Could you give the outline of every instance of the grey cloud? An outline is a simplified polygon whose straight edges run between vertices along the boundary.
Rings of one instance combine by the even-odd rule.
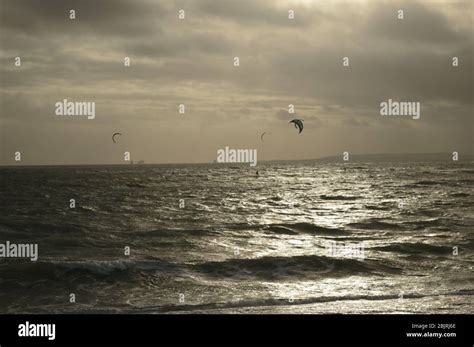
[[[40,127],[40,120],[50,123],[49,110],[51,103],[64,97],[97,101],[103,116],[97,121],[98,132],[107,133],[109,125],[119,122],[147,132],[145,124],[157,122],[163,127],[169,125],[162,142],[185,136],[171,126],[177,103],[185,102],[190,112],[181,121],[188,126],[186,136],[191,136],[194,126],[206,138],[205,148],[213,148],[216,142],[241,136],[247,140],[249,123],[284,128],[291,117],[286,110],[289,103],[296,104],[296,116],[305,119],[307,137],[323,128],[329,140],[328,150],[359,139],[360,131],[371,133],[359,146],[369,149],[384,142],[382,147],[397,150],[397,141],[411,138],[416,131],[424,134],[419,140],[441,138],[440,146],[447,146],[454,141],[466,147],[466,140],[461,136],[451,142],[445,134],[465,134],[472,124],[472,30],[468,26],[472,2],[363,2],[317,3],[307,6],[299,2],[218,0],[164,1],[26,1],[0,0],[0,78],[1,117],[15,123],[15,131],[29,133],[31,120]],[[421,102],[423,115],[418,124],[398,119],[382,120],[379,115],[379,103],[389,98]],[[78,20],[70,21],[66,14],[71,7],[77,10]],[[294,22],[287,20],[287,9],[293,7],[297,14]],[[186,21],[178,20],[176,11],[181,8],[186,9]],[[12,65],[16,55],[22,56],[23,66],[19,69]],[[399,7],[406,12],[402,23],[395,18]],[[460,67],[451,67],[452,56],[460,57]],[[131,67],[123,67],[123,56],[130,56]],[[350,57],[350,67],[342,67],[343,56]],[[241,65],[237,68],[232,65],[234,56],[239,56]],[[315,147],[313,157],[328,154]],[[394,132],[395,136],[379,136],[386,131]],[[291,142],[287,153],[296,152]],[[280,154],[276,150],[271,155],[277,158]],[[219,127],[219,135],[210,128]],[[182,148],[188,148],[190,143],[183,143]],[[186,157],[187,153],[179,153],[180,158]],[[344,132],[348,126],[353,132]]]
[[[447,18],[438,11],[435,10],[437,4],[420,2],[384,2],[382,3],[376,3],[371,7],[368,16],[370,18],[362,34],[369,39],[381,40],[398,41],[408,43],[449,45],[469,41],[470,36],[469,33],[460,33],[453,29]],[[404,19],[398,19],[398,11],[403,10]],[[466,11],[469,11],[469,5],[465,2]]]

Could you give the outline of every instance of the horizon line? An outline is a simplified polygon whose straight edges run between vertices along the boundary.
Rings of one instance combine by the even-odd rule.
[[[245,165],[248,163],[231,163],[205,162],[152,162],[148,163],[141,160],[136,162],[131,161],[127,163],[113,164],[83,164],[85,163],[77,164],[27,164],[23,165],[7,164],[0,164],[0,168],[36,167],[62,167],[85,166],[140,166],[163,165]],[[377,156],[430,156],[445,156],[449,157],[453,154],[449,152],[418,152],[416,153],[377,153],[355,154],[350,154],[350,157]],[[299,159],[272,159],[262,160],[258,161],[263,163],[274,162],[318,161],[322,161],[326,159],[334,159],[342,155],[330,155],[317,158]],[[474,160],[474,154],[465,154],[459,158],[459,161],[470,161]],[[350,163],[350,160],[346,161],[341,159],[341,163]],[[417,160],[418,162],[427,160]]]

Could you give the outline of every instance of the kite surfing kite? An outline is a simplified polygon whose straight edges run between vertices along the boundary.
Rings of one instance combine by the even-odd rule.
[[[268,133],[264,132],[261,134],[261,141],[264,142],[264,135]]]
[[[123,134],[117,132],[113,134],[112,136],[112,140],[115,144],[116,142],[115,138],[117,135],[121,135]]]
[[[294,123],[296,129],[297,128],[299,131],[299,133],[301,133],[303,129],[303,120],[298,119],[294,119],[289,122],[290,123]]]

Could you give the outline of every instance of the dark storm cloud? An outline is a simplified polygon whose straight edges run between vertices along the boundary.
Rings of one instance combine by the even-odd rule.
[[[383,41],[387,40],[391,42],[396,41],[403,43],[418,43],[424,45],[432,44],[447,45],[454,45],[458,43],[468,43],[471,38],[469,32],[458,32],[451,26],[446,17],[432,8],[433,3],[422,3],[416,2],[398,3],[375,3],[370,9],[368,15],[370,18],[365,29],[361,34],[369,40]],[[403,10],[403,20],[398,19],[398,10]],[[466,2],[463,7],[467,11],[469,11],[469,4]]]
[[[353,135],[340,132],[346,127],[382,131],[384,127],[400,134],[399,139],[407,135],[406,128],[423,128],[425,133],[448,128],[452,132],[471,127],[472,110],[472,3],[468,1],[454,2],[378,2],[374,1],[344,2],[246,0],[128,1],[122,0],[48,1],[0,0],[1,11],[0,58],[1,118],[15,120],[18,130],[23,122],[43,120],[52,121],[52,103],[65,97],[97,101],[100,112],[97,122],[131,124],[144,133],[150,128],[147,122],[163,122],[176,116],[176,104],[187,103],[189,111],[186,120],[190,131],[179,138],[193,137],[192,129],[200,129],[212,148],[219,136],[210,129],[219,125],[220,136],[230,138],[241,136],[246,139],[248,120],[287,130],[288,104],[295,104],[297,116],[305,119],[305,134],[324,128],[332,144],[325,151],[338,149],[338,140],[350,141]],[[419,123],[380,118],[379,103],[389,98],[422,102],[422,117]],[[384,138],[366,136],[367,153]],[[315,156],[332,153],[317,152],[308,142],[302,155]],[[171,127],[162,137],[172,141],[178,129]],[[21,55],[22,68],[13,67],[13,58]],[[178,20],[178,9],[186,10],[186,20]],[[455,68],[450,64],[454,56],[459,57],[460,66]],[[295,9],[295,21],[288,20],[288,9]],[[122,65],[124,57],[130,57],[132,65],[126,68]],[[76,21],[68,18],[69,9],[76,10]],[[342,67],[342,57],[350,58],[350,67]],[[397,19],[397,9],[404,9],[404,20]],[[396,151],[396,141],[383,145]],[[234,67],[232,59],[240,57],[240,67]],[[432,146],[447,146],[449,140]],[[293,148],[288,153],[298,152]]]
[[[141,35],[149,33],[156,19],[164,15],[165,11],[162,2],[150,1],[104,0],[49,0],[45,1],[27,0],[14,1],[10,0],[2,0],[2,27],[6,30],[13,30],[18,33],[35,36],[39,34],[58,35],[66,31],[71,32],[82,31],[97,35],[130,36]],[[69,10],[75,10],[77,20],[70,26]]]
[[[231,56],[232,52],[238,50],[239,46],[230,38],[222,33],[214,32],[196,32],[190,31],[186,33],[177,34],[174,32],[165,32],[147,41],[139,41],[129,42],[124,44],[124,52],[131,52],[136,56],[153,58],[166,57],[180,57],[192,59],[194,54],[199,53],[205,53],[210,55],[217,54]]]
[[[397,96],[417,94],[421,99],[440,97],[470,101],[469,89],[470,79],[464,74],[453,74],[446,66],[451,55],[457,54],[465,58],[470,52],[468,34],[455,32],[449,28],[445,17],[421,4],[415,3],[403,4],[406,18],[402,22],[396,18],[397,6],[376,3],[367,7],[371,19],[357,27],[360,18],[354,18],[356,29],[348,33],[330,21],[337,16],[321,17],[319,8],[303,11],[312,14],[314,23],[326,22],[333,25],[332,32],[334,39],[328,41],[317,31],[294,35],[276,22],[277,28],[268,33],[264,30],[252,30],[244,22],[252,19],[257,26],[268,23],[268,18],[282,18],[287,24],[286,8],[274,7],[270,1],[212,1],[183,1],[183,7],[189,6],[192,14],[215,17],[214,21],[193,24],[192,30],[176,29],[178,7],[171,9],[168,2],[84,1],[54,1],[46,3],[34,1],[16,1],[10,11],[22,13],[21,20],[26,25],[14,26],[20,21],[13,16],[7,16],[6,27],[33,32],[37,35],[48,34],[41,45],[29,36],[15,35],[11,40],[13,47],[24,40],[20,50],[24,57],[44,66],[36,76],[41,79],[54,75],[48,68],[57,71],[62,69],[79,70],[84,78],[105,79],[123,78],[121,72],[110,65],[112,59],[92,60],[83,53],[91,46],[97,55],[103,52],[116,55],[117,62],[124,56],[153,59],[155,64],[146,64],[147,73],[141,73],[137,67],[135,78],[148,80],[156,76],[177,81],[194,80],[223,81],[247,88],[257,87],[294,96],[300,95],[332,100],[338,98],[352,102],[367,103],[375,91],[377,99],[389,94]],[[241,37],[239,32],[226,31],[215,21],[230,17],[252,35]],[[241,57],[242,67],[239,74],[234,74],[226,68],[234,55]],[[341,69],[341,56],[349,56],[353,65],[349,72]],[[71,25],[66,12],[71,8],[77,8],[78,20]],[[472,68],[472,60],[464,59],[461,68],[466,72]],[[435,44],[435,49],[418,49],[418,42]],[[448,57],[441,49],[452,46],[454,42],[459,42]],[[337,40],[354,39],[352,44],[339,45]],[[373,40],[389,42],[383,46],[375,44]],[[69,36],[65,36],[65,29],[72,30]],[[444,83],[433,83],[433,77]],[[65,50],[69,45],[78,49]],[[77,35],[77,42],[70,36]]]
[[[206,0],[198,1],[185,2],[183,4],[191,4],[196,5],[196,11],[206,16],[211,17],[220,21],[231,21],[238,25],[243,25],[247,26],[252,25],[256,26],[267,25],[271,25],[280,27],[306,26],[316,21],[321,20],[323,16],[320,10],[316,10],[312,12],[311,17],[306,11],[298,11],[297,3],[292,3],[296,6],[291,6],[291,2],[288,2],[288,6],[284,7],[274,7],[277,2],[269,0],[262,0],[258,1],[252,0],[228,1],[222,1]],[[288,9],[296,10],[295,21],[288,21]]]

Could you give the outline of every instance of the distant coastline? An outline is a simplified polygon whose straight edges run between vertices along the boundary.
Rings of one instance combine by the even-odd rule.
[[[347,164],[356,163],[379,163],[383,162],[387,163],[391,162],[395,163],[410,162],[442,162],[451,161],[452,153],[387,153],[389,154],[350,154],[350,158],[347,162],[342,160],[342,154],[310,159],[286,159],[264,160],[258,161],[262,163],[302,162],[337,163],[343,163]],[[121,164],[61,164],[39,165],[0,165],[1,168],[56,167],[127,167],[131,166],[135,167],[154,166],[169,166],[202,165],[230,165],[212,162],[180,163],[147,163],[140,161],[139,163],[131,165],[131,163]],[[467,162],[474,161],[474,155],[470,154],[460,153],[458,162]],[[240,164],[232,164],[237,166]]]

